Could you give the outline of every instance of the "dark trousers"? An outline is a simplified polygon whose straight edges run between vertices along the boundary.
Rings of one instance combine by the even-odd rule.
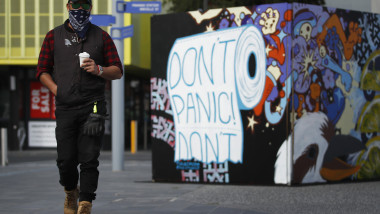
[[[83,126],[89,115],[93,110],[93,104],[83,108],[74,110],[56,110],[56,129],[57,151],[58,155],[57,160],[57,164],[60,176],[60,184],[65,187],[66,190],[71,190],[77,187],[79,178],[80,192],[79,201],[91,201],[95,199],[96,194],[95,194],[98,184],[99,173],[98,169],[99,163],[98,159],[102,145],[102,141],[104,132],[99,136],[89,136],[83,134]],[[104,101],[97,103],[97,109],[99,114],[106,114],[106,105]],[[80,172],[78,172],[78,166],[79,164]]]

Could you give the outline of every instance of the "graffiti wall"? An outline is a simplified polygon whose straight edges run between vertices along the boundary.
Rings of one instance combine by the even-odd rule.
[[[307,183],[380,178],[380,144],[378,135],[380,124],[380,76],[380,15],[301,4],[276,4],[229,8],[154,16],[152,20],[152,57],[151,102],[153,179],[157,181],[218,183],[275,184]]]

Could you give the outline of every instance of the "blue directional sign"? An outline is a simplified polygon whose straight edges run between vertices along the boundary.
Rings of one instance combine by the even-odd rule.
[[[90,18],[90,22],[98,26],[108,26],[112,24],[116,23],[116,20],[114,16],[110,15],[91,15]]]
[[[161,13],[161,2],[159,1],[133,1],[127,2],[121,1],[117,1],[117,12],[120,13]]]
[[[112,27],[111,30],[111,37],[114,39],[122,39],[132,37],[134,32],[133,29],[133,25],[129,25],[131,26],[119,27]]]

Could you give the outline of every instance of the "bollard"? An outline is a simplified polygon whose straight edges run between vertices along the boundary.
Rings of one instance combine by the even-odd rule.
[[[2,166],[6,166],[8,164],[7,147],[8,140],[7,139],[7,129],[5,128],[1,128],[1,150],[2,156],[1,160],[2,158],[1,164]]]
[[[132,120],[131,123],[131,153],[134,154],[137,152],[137,138],[138,140],[137,131],[137,127],[138,123],[137,120]]]

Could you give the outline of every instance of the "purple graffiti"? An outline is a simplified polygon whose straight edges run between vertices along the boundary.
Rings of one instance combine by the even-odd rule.
[[[330,69],[326,69],[323,73],[324,73],[323,76],[323,83],[325,87],[325,89],[330,89],[334,87],[335,85],[335,81],[334,74]]]

